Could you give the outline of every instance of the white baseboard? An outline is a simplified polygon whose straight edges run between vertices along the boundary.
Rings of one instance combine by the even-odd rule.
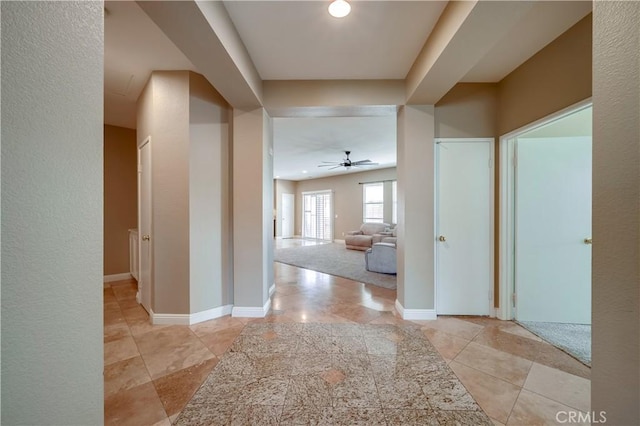
[[[152,324],[157,325],[191,325],[231,314],[232,310],[232,305],[224,305],[224,306],[213,308],[208,310],[190,314],[163,314],[151,312]]]
[[[233,305],[225,305],[204,311],[195,313],[190,315],[190,325],[222,317],[231,314]]]
[[[277,284],[273,283],[269,290],[269,297],[271,297],[275,291],[276,287],[276,285]]]
[[[132,275],[129,273],[122,273],[118,274],[106,275],[104,277],[104,283],[114,282],[116,281],[127,280],[132,279]]]
[[[437,315],[435,309],[408,309],[404,308],[400,302],[396,298],[395,306],[399,313],[401,317],[405,320],[437,320]]]
[[[157,325],[189,325],[190,318],[190,314],[166,314],[156,313],[151,310],[150,313],[152,324]]]
[[[269,311],[271,307],[271,299],[269,298],[263,307],[240,307],[234,306],[232,312],[233,317],[264,318]]]

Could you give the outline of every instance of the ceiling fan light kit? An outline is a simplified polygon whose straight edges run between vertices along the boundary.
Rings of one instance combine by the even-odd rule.
[[[324,164],[318,165],[318,167],[330,167],[329,171],[330,170],[342,167],[349,169],[352,167],[367,166],[371,166],[378,165],[378,163],[375,163],[368,159],[355,161],[350,160],[349,156],[351,153],[351,151],[345,151],[346,158],[341,162],[331,162],[323,161]]]

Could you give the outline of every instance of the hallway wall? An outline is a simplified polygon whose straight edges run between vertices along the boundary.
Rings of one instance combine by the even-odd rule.
[[[130,273],[129,256],[129,242],[128,229],[137,228],[137,157],[136,130],[108,125],[104,125],[104,256],[104,275],[110,275],[126,273]]]
[[[104,53],[103,6],[101,2],[1,2],[2,49],[2,104],[2,130],[2,302],[1,423],[8,425],[27,424],[36,425],[103,424],[103,258],[103,57]]]

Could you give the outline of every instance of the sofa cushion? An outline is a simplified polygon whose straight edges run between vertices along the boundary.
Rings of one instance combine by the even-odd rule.
[[[345,238],[345,244],[348,249],[362,250],[364,251],[372,246],[372,236],[368,235],[350,235]]]
[[[384,232],[386,228],[388,228],[389,224],[385,223],[363,223],[361,226],[360,231],[365,235],[372,235],[377,233]]]

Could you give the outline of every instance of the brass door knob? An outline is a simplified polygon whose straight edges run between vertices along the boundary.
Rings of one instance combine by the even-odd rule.
[[[150,236],[148,235],[143,235],[142,238],[143,241],[148,241],[150,240]]]
[[[441,242],[445,242],[446,240],[445,236],[441,236],[443,235],[439,236],[438,240]]]
[[[584,243],[587,244],[591,245],[592,243],[592,237],[588,237],[584,239]]]

